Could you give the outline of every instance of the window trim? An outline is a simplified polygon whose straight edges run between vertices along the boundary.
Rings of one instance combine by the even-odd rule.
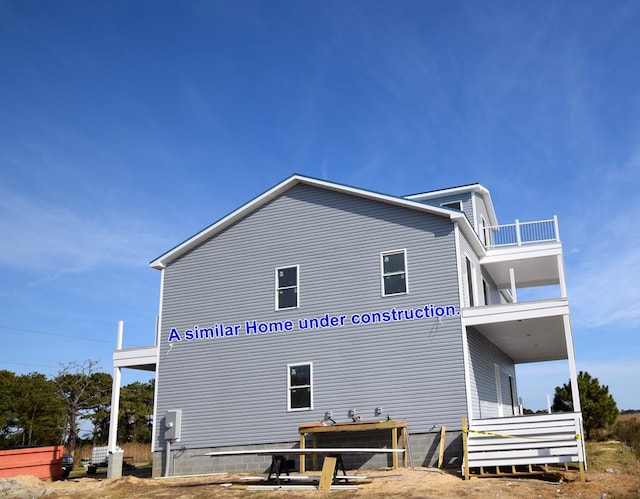
[[[296,309],[300,308],[300,264],[294,265],[285,265],[276,267],[274,273],[274,286],[275,290],[274,295],[274,301],[275,299],[274,307],[276,311]],[[282,289],[290,289],[295,287],[296,291],[296,305],[291,307],[279,307],[279,291]],[[294,267],[296,270],[296,285],[294,286],[279,287],[279,279],[278,272],[285,269],[289,269]]]
[[[388,297],[393,296],[404,295],[409,294],[408,267],[407,248],[393,250],[380,252],[380,271],[381,293],[382,297]],[[398,293],[391,293],[389,294],[385,293],[385,276],[391,275],[400,274],[400,272],[396,272],[390,273],[385,274],[384,269],[384,256],[397,254],[402,253],[404,257],[404,272],[405,291]]]
[[[287,412],[296,412],[313,410],[313,363],[309,360],[304,362],[287,363],[286,373],[287,379]],[[305,388],[309,387],[310,403],[309,407],[295,408],[291,408],[291,392],[293,388]],[[297,366],[309,366],[309,371],[310,385],[299,385],[291,386],[291,368]]]

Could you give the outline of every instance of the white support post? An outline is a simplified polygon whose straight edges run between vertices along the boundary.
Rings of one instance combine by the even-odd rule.
[[[572,329],[569,315],[564,315],[563,320],[565,332],[565,337],[570,375],[570,382],[572,393],[572,399],[574,412],[581,412],[581,408],[578,383],[577,378],[577,370],[575,362],[575,353],[574,349]]]
[[[510,280],[511,292],[513,299],[513,303],[517,303],[517,296],[515,278],[515,273],[514,268],[510,268],[509,270]]]
[[[559,227],[557,215],[554,215],[554,219],[553,217],[555,231],[556,239],[557,242],[560,242]]]
[[[517,246],[521,246],[522,242],[521,240],[520,225],[519,219],[516,219],[515,222],[515,226],[516,236]]]
[[[108,451],[112,453],[116,451],[117,435],[117,429],[119,405],[121,378],[121,368],[114,366],[112,388],[112,394],[110,420],[108,447]],[[117,346],[116,350],[120,350],[122,348],[123,326],[123,321],[118,321],[117,342]]]
[[[557,255],[557,262],[559,278],[560,290],[561,298],[567,298],[567,291],[565,275],[563,259],[563,255]]]

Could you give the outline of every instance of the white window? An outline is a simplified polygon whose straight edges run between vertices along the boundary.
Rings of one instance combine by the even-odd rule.
[[[406,250],[399,250],[381,253],[381,266],[382,292],[383,296],[407,293],[408,291],[407,277]]]
[[[290,364],[287,367],[287,382],[288,386],[287,403],[288,411],[308,410],[313,408],[312,399],[312,365],[309,361],[308,363]]]
[[[458,210],[462,212],[462,202],[460,201],[455,201],[451,202],[443,203],[440,205],[445,208]]]
[[[486,245],[488,240],[487,235],[487,228],[486,221],[484,217],[485,216],[480,215],[480,239],[482,243]]]
[[[295,266],[276,268],[275,275],[275,282],[276,290],[275,294],[276,306],[276,310],[294,308],[298,308],[298,293],[299,271],[299,265]]]
[[[467,286],[467,306],[474,307],[476,303],[476,295],[475,272],[475,266],[467,256],[466,259],[466,269],[465,267]]]

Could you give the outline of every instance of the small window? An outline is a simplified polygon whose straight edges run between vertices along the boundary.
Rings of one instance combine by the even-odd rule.
[[[293,266],[289,267],[276,268],[276,310],[278,310],[298,307],[298,282],[299,266]]]
[[[460,201],[456,201],[452,202],[442,203],[441,206],[445,208],[454,209],[460,211],[462,211],[462,202]]]
[[[304,363],[302,364],[291,364],[287,366],[288,374],[288,410],[292,411],[299,410],[305,410],[312,409],[312,363]]]
[[[382,266],[382,284],[383,296],[407,293],[406,264],[406,250],[398,250],[400,251],[387,252],[381,254]]]

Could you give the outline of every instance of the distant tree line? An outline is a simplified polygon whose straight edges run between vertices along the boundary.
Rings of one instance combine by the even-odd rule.
[[[69,453],[73,454],[78,441],[98,445],[107,444],[111,411],[112,375],[94,370],[96,362],[89,360],[82,363],[63,364],[57,375],[51,379],[40,373],[21,375],[5,370],[0,370],[0,449],[21,446],[52,445],[64,445]],[[152,433],[154,379],[146,383],[135,382],[121,388],[118,421],[118,443],[134,442],[151,443]]]

